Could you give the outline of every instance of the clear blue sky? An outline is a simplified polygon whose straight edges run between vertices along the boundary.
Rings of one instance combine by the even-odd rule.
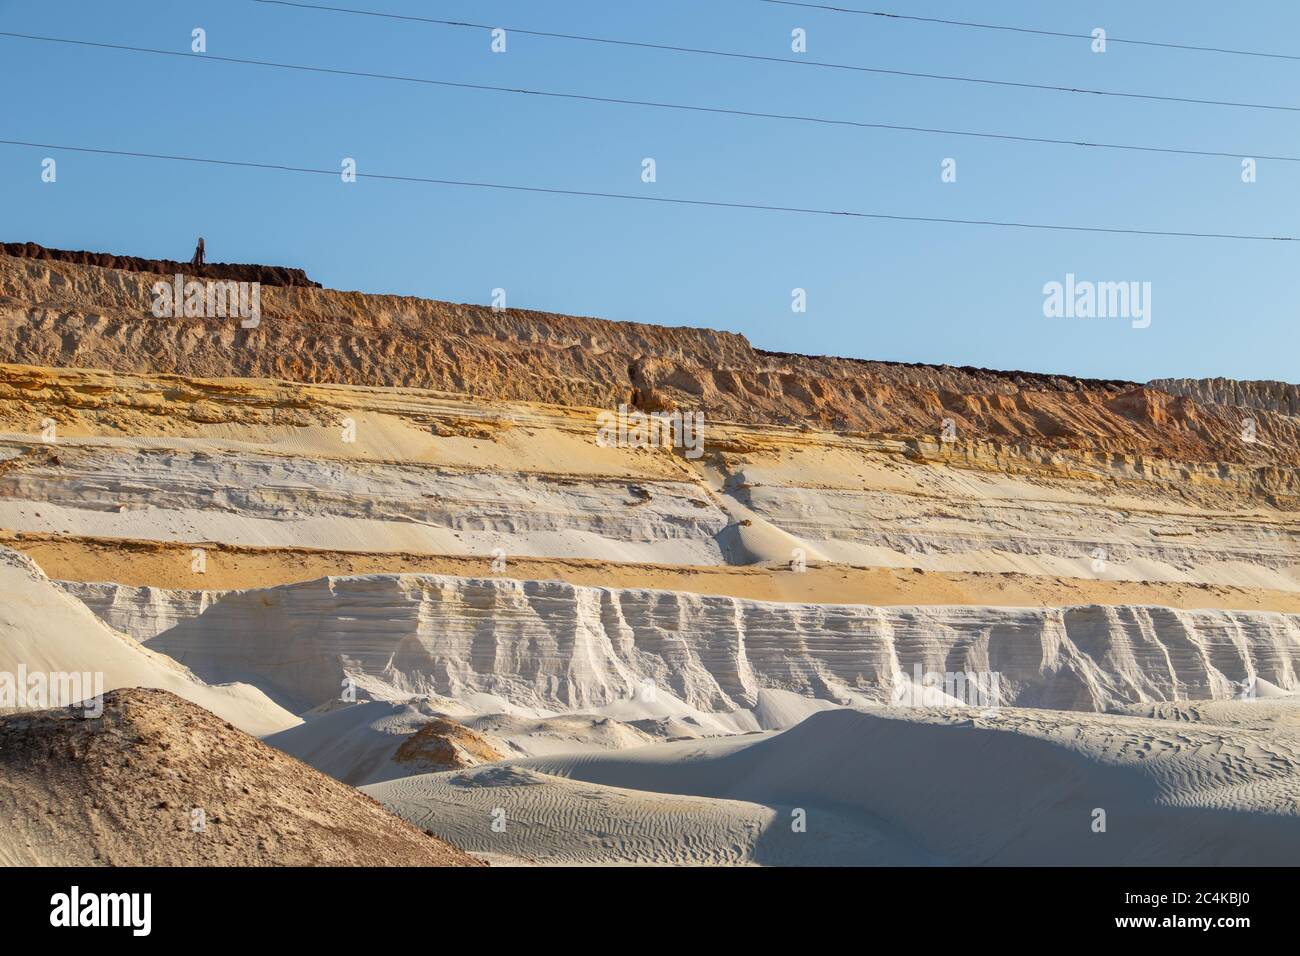
[[[626,320],[737,330],[762,349],[1131,378],[1219,375],[1299,381],[1300,244],[1113,236],[855,220],[562,197],[213,167],[0,146],[0,239],[183,260],[202,233],[212,260],[299,265],[327,286],[483,303],[501,286],[513,306]],[[465,91],[0,39],[6,93],[0,138],[332,168],[354,156],[362,172],[487,180],[528,185],[909,214],[1241,233],[1299,234],[1300,163],[1260,162],[1258,183],[1242,184],[1239,159],[1153,155],[800,124]],[[187,51],[193,26],[207,29],[209,53],[463,81],[889,123],[1254,153],[1300,155],[1300,114],[1076,95],[853,73],[510,35],[506,55],[492,55],[485,32],[269,6],[249,1],[0,0],[0,29]],[[1099,56],[1085,42],[841,15],[744,0],[477,0],[334,0],[341,6],[790,57],[790,29],[808,30],[809,59],[1188,97],[1300,105],[1300,62],[1113,45]],[[860,1],[862,7],[1086,33],[1101,25],[1114,35],[1300,54],[1300,4],[1284,0],[1247,6],[1210,1],[1072,4]],[[1152,326],[1140,331],[1121,320],[1046,320],[1041,287],[1070,271],[1083,280],[1152,282]],[[58,159],[58,183],[40,183],[40,159]],[[940,183],[940,162],[957,158],[958,183]],[[642,157],[656,158],[658,183],[641,183]],[[793,287],[807,289],[808,313],[791,313]]]

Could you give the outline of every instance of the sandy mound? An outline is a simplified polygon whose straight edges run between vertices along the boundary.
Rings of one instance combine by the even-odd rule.
[[[366,701],[337,707],[298,726],[266,738],[267,743],[348,784],[358,786],[414,774],[461,769],[504,759],[496,743],[441,713],[428,701],[395,702]]]
[[[0,672],[16,685],[21,675],[39,675],[55,687],[58,675],[84,675],[70,699],[50,694],[39,700],[14,700],[9,706],[63,706],[95,695],[98,691],[133,686],[164,688],[201,706],[255,736],[272,733],[300,723],[300,719],[271,701],[261,690],[244,683],[211,685],[203,682],[171,658],[148,649],[126,635],[107,626],[82,603],[59,590],[27,557],[0,547],[0,625]],[[96,687],[96,674],[103,682]],[[61,685],[73,689],[72,682]]]
[[[366,700],[353,704],[332,702],[305,714],[305,723],[265,738],[265,742],[350,785],[363,786],[415,775],[474,767],[518,757],[566,755],[637,748],[670,738],[695,739],[790,726],[828,705],[787,692],[764,690],[754,710],[719,716],[693,713],[690,708],[666,696],[652,705],[625,701],[612,707],[623,719],[594,712],[540,716],[496,711],[504,701],[491,695],[467,695],[462,701],[438,696],[404,701]],[[662,708],[676,716],[641,717]]]
[[[448,718],[438,717],[429,722],[407,738],[396,750],[393,757],[394,761],[410,773],[466,768],[500,760],[503,756],[478,734]]]
[[[372,800],[244,734],[212,714],[165,691],[132,689],[108,693],[102,718],[86,720],[79,709],[13,714],[0,719],[0,865],[476,865],[469,856],[391,816]]]
[[[1117,713],[1146,717],[1180,723],[1226,727],[1245,727],[1262,730],[1277,730],[1300,738],[1300,693],[1286,691],[1263,679],[1257,679],[1252,682],[1243,682],[1241,693],[1230,699],[1214,701],[1176,701],[1129,705],[1115,709]]]

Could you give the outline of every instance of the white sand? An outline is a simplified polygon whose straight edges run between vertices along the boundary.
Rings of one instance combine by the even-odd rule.
[[[694,716],[707,734],[773,728],[749,716],[763,691],[784,691],[825,705],[893,701],[900,671],[998,673],[1002,704],[1098,711],[1130,703],[1229,697],[1246,678],[1261,677],[1288,691],[1300,687],[1300,614],[1088,605],[1064,608],[1016,608],[949,605],[920,607],[778,603],[665,591],[438,575],[358,575],[225,594],[88,584],[64,584],[110,623],[181,661],[208,682],[252,681],[297,713],[335,700],[349,678],[368,696],[392,701],[433,694],[465,703],[470,695],[487,695],[472,712],[545,716],[586,711],[626,721]]]
[[[300,723],[300,719],[275,704],[257,688],[241,683],[212,686],[203,682],[171,658],[148,649],[126,635],[109,628],[87,608],[52,584],[29,559],[6,548],[0,550],[0,657],[0,671],[17,676],[23,668],[27,674],[88,673],[102,675],[102,691],[126,687],[147,687],[168,690],[201,706],[254,736],[272,733]],[[27,701],[33,705],[71,704],[76,701]]]
[[[665,794],[776,807],[760,838],[739,846],[741,861],[762,861],[765,846],[801,847],[801,862],[892,864],[906,848],[915,863],[1091,865],[1290,865],[1300,853],[1300,735],[1239,727],[1197,726],[1140,718],[1008,709],[991,718],[971,718],[920,708],[866,713],[844,710],[819,714],[780,735],[670,743],[629,751],[516,761],[499,769],[481,768],[467,777],[445,774],[412,777],[366,789],[408,819],[475,848],[560,860],[627,860],[637,832],[650,836],[644,862],[701,862],[691,848],[695,839],[716,840],[702,810],[663,822]],[[522,824],[517,833],[493,834],[488,827],[494,806]],[[791,832],[791,807],[806,810],[807,834]],[[1094,831],[1098,810],[1104,811],[1105,832]],[[622,826],[605,845],[612,818]]]
[[[832,825],[810,833],[793,833],[789,808],[735,800],[674,795],[595,785],[551,776],[521,767],[499,765],[462,772],[415,776],[362,788],[404,818],[470,852],[506,856],[542,864],[739,865],[850,865],[866,855],[878,864],[909,865],[933,862],[929,854],[884,829],[875,829],[857,817],[836,816]]]
[[[832,436],[798,454],[770,450],[688,465],[667,455],[584,447],[569,420],[553,421],[532,439],[521,428],[502,432],[496,440],[420,435],[405,419],[384,417],[366,431],[380,443],[368,453],[395,457],[371,460],[313,426],[296,432],[248,426],[247,438],[61,437],[55,462],[40,458],[48,448],[21,434],[0,435],[0,462],[22,463],[0,471],[0,527],[17,531],[256,546],[326,548],[472,556],[511,555],[696,565],[804,560],[944,571],[1011,572],[1090,579],[1190,582],[1300,591],[1300,526],[1292,513],[1268,509],[1261,499],[1244,496],[1201,508],[1188,499],[1203,490],[1197,484],[1124,488],[1093,480],[1042,480],[902,462],[875,450],[839,448]],[[467,403],[463,413],[489,422],[487,411]]]
[[[666,694],[651,703],[633,698],[587,712],[526,715],[501,711],[502,701],[490,696],[473,696],[459,700],[437,696],[400,701],[362,700],[355,703],[335,702],[305,714],[305,722],[266,738],[266,742],[342,781],[356,786],[378,783],[422,772],[395,757],[399,747],[422,727],[439,717],[450,719],[478,734],[484,742],[506,757],[554,756],[637,748],[670,738],[726,737],[793,726],[809,715],[835,706],[780,690],[765,690],[753,709],[717,714],[703,713]]]

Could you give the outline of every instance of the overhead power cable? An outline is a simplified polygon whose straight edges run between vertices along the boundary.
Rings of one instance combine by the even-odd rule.
[[[322,11],[452,27],[485,30],[502,29],[510,34],[648,49],[698,55],[865,73],[994,86],[1162,102],[1264,110],[1300,112],[1300,106],[1219,100],[1073,87],[957,75],[901,70],[796,58],[780,57],[576,34],[542,31],[454,20],[423,17],[283,0],[252,0],[257,3],[314,11]]]
[[[906,21],[1072,39],[1093,40],[1092,35],[1032,28],[1014,25],[996,24],[894,13],[791,0],[758,0],[758,2],[838,13],[859,15]],[[1300,55],[1187,44],[1167,41],[1145,40],[1106,35],[1107,42],[1186,51],[1289,60],[1300,60]]]
[[[890,221],[1123,235],[1275,242],[1296,242],[1298,237],[1092,226],[1000,220],[924,216],[754,203],[693,199],[455,179],[358,172],[356,178],[393,182],[416,183],[541,194],[687,206],[788,213],[833,217]],[[0,138],[0,144],[21,147],[147,159],[340,177],[341,170],[290,165],[133,151]]]
[[[450,88],[615,105],[672,110],[832,126],[966,137],[1014,142],[1220,158],[1249,158],[1286,162],[1300,162],[1300,156],[1274,155],[1251,150],[1214,150],[1114,143],[871,122],[848,119],[633,99],[465,82],[224,56],[210,53],[197,53],[0,31],[0,37],[80,46],[185,59],[436,86]]]

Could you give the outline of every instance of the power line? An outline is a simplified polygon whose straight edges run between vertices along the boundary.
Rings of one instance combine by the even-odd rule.
[[[760,2],[846,14],[852,14],[907,21],[1063,38],[1092,40],[1092,35],[1031,28],[1011,25],[986,23],[867,10],[791,0],[757,0]],[[1289,60],[1300,60],[1300,55],[1285,54],[1157,41],[1115,37],[1107,35],[1106,42],[1190,51]]]
[[[1297,241],[1297,237],[1179,231],[1114,227],[1083,226],[1062,224],[923,216],[710,200],[702,200],[464,180],[357,172],[356,177],[382,181],[417,183],[533,193],[561,196],[608,199],[688,206],[790,213],[848,218],[891,221],[1145,236],[1279,242]],[[232,160],[0,139],[0,144],[22,147],[244,168],[322,175],[338,177],[341,170]]]
[[[1257,159],[1285,162],[1300,162],[1300,156],[1272,155],[1251,151],[1223,151],[1072,140],[998,133],[867,122],[847,119],[705,106],[473,83],[389,74],[196,53],[0,31],[0,37],[46,42],[205,61],[437,86],[450,88],[533,96],[604,104],[662,109],[833,126],[955,136],[1006,141],[1154,153],[1225,158],[1251,157]]]
[[[522,35],[726,58],[885,75],[984,85],[1164,102],[1279,111],[1300,112],[1300,106],[1226,101],[1119,91],[1100,90],[975,77],[901,70],[803,59],[797,59],[594,36],[532,30],[445,19],[439,19],[279,0],[252,0],[258,3],[316,11],[324,11],[446,26],[487,30],[499,29]]]

